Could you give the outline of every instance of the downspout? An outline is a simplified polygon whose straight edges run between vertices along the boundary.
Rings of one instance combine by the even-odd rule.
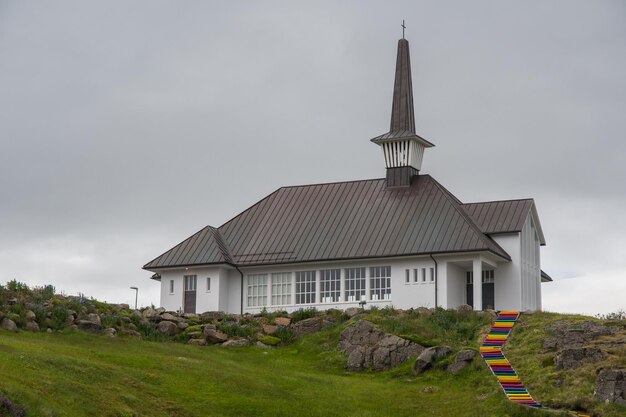
[[[437,308],[438,304],[438,264],[436,260],[431,253],[430,256],[431,258],[435,264],[435,309]]]
[[[230,264],[240,273],[241,279],[241,284],[240,289],[241,287],[240,296],[240,313],[243,317],[243,312],[244,292],[244,275],[237,265],[233,264]]]

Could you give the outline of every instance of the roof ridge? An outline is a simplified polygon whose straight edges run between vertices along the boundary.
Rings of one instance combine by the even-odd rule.
[[[292,185],[282,186],[277,190],[289,188],[307,187],[325,185],[352,183],[365,182],[376,181],[387,180],[384,178],[372,178],[370,179],[354,180],[336,181],[332,182],[314,183],[310,184]]]
[[[465,220],[484,243],[486,243],[486,248],[491,249],[491,245],[495,246],[498,249],[510,260],[510,255],[496,242],[490,237],[484,233],[462,206],[463,204],[459,200],[437,181],[432,176],[428,175],[437,188],[439,188],[447,199],[451,202],[454,208]]]
[[[533,201],[534,203],[534,198],[530,197],[528,198],[507,199],[500,200],[480,201],[468,203],[462,203],[462,206],[463,205],[486,204],[491,203],[510,202],[517,201]]]

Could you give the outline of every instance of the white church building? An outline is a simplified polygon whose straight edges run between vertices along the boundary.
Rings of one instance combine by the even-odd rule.
[[[428,174],[420,174],[423,152],[434,145],[416,134],[408,40],[400,39],[398,46],[390,131],[371,140],[383,150],[387,176],[380,179],[282,187],[219,227],[206,227],[146,264],[143,268],[154,273],[153,278],[161,283],[160,305],[168,310],[189,312],[220,311],[232,313],[256,313],[262,310],[284,310],[387,306],[403,309],[421,306],[451,308],[467,303],[475,309],[518,310],[541,310],[541,283],[552,280],[540,268],[540,247],[546,243],[533,199],[463,203]]]

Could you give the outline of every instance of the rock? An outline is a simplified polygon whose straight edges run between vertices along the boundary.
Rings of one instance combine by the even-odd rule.
[[[117,304],[113,305],[113,306],[116,311],[129,310],[130,308],[129,304],[123,303],[119,303],[121,304]]]
[[[76,311],[69,309],[67,311],[68,317],[71,316],[75,319],[77,316],[77,315]]]
[[[187,328],[188,326],[189,328],[189,324],[183,321],[182,321],[177,324],[177,325],[179,329],[183,330]]]
[[[70,326],[74,324],[75,319],[74,315],[68,315],[65,321],[65,325]]]
[[[93,332],[100,332],[102,329],[100,322],[96,322],[89,320],[75,320],[75,325],[80,329],[84,331]]]
[[[171,336],[178,334],[179,330],[177,323],[170,321],[164,320],[160,322],[159,322],[157,326],[157,328],[160,332],[168,335]]]
[[[176,322],[180,322],[184,320],[180,317],[169,312],[164,312],[166,313],[160,314],[161,321],[162,320],[171,321]]]
[[[120,319],[124,324],[131,324],[132,322],[131,318],[125,316],[121,316]]]
[[[202,338],[203,339],[191,338],[193,339],[189,339],[187,343],[191,345],[199,346],[203,346],[207,345],[207,343],[206,339]]]
[[[255,345],[256,346],[262,348],[270,348],[270,346],[266,345],[259,341],[257,341]]]
[[[433,393],[435,391],[434,387],[428,386],[426,388],[425,386],[422,390],[423,393]]]
[[[595,400],[607,403],[614,403],[621,406],[626,407],[626,369],[602,369],[598,374],[594,394]]]
[[[140,320],[144,318],[143,314],[139,311],[138,310],[134,310],[133,312],[132,310],[131,317],[132,317]],[[154,314],[154,315],[150,317],[156,317],[156,314]]]
[[[7,330],[13,332],[17,332],[17,326],[14,321],[8,318],[4,318],[0,324],[0,329]]]
[[[101,319],[99,315],[94,313],[90,313],[89,315],[88,313],[88,321],[101,325]]]
[[[247,346],[251,345],[251,342],[247,339],[230,339],[232,340],[228,340],[220,345],[223,347],[240,347]]]
[[[464,315],[469,314],[474,311],[473,307],[469,305],[465,304],[463,304],[459,306],[458,305],[457,310],[458,312]]]
[[[277,332],[278,326],[274,325],[265,324],[261,327],[263,328],[263,332],[268,335],[271,335]]]
[[[216,326],[212,324],[208,324],[201,326],[201,327],[205,333],[205,337],[207,333],[205,332],[209,332],[211,330],[216,330]]]
[[[183,313],[182,317],[186,319],[195,318],[199,317],[198,316],[197,314],[193,313]]]
[[[206,320],[222,321],[225,316],[225,313],[221,312],[217,312],[213,311],[214,312],[205,312],[200,315],[200,318]]]
[[[338,347],[342,352],[348,356],[346,368],[350,370],[362,370],[371,368],[377,371],[389,369],[397,365],[406,361],[409,357],[417,355],[425,349],[421,346],[410,341],[388,333],[376,328],[371,322],[364,320],[360,320],[353,325],[348,327],[342,331]]]
[[[352,318],[357,315],[363,312],[363,310],[359,308],[355,307],[350,307],[344,311],[345,315],[349,318]]]
[[[25,329],[29,331],[35,332],[39,332],[40,330],[40,328],[36,321],[28,321],[25,326]]]
[[[25,313],[25,317],[27,321],[32,321],[36,320],[36,315],[33,311],[29,310]]]
[[[583,365],[583,362],[589,362],[594,363],[602,360],[605,358],[605,354],[600,349],[591,347],[586,347],[584,348],[570,348],[564,349],[556,353],[554,360],[556,370],[571,369],[577,368]]]
[[[166,310],[166,309],[162,307],[158,307],[160,308],[155,309],[155,313],[159,315],[167,311]]]
[[[416,310],[419,315],[431,315],[433,314],[433,310],[430,309],[425,307],[418,307]]]
[[[297,337],[317,332],[322,329],[323,319],[320,315],[316,317],[314,317],[302,320],[294,324],[292,328],[295,335]]]
[[[157,315],[157,313],[153,308],[149,307],[145,308],[147,309],[144,309],[142,313],[141,312],[142,317],[149,319],[156,315]],[[134,312],[133,313],[134,315]]]
[[[485,318],[490,322],[494,322],[497,318],[497,314],[495,311],[491,310],[484,310],[482,311],[478,311],[477,313],[479,317]]]
[[[209,327],[208,331],[206,327],[205,328],[204,334],[208,343],[222,343],[228,340],[228,336],[224,333],[218,330],[210,329]]]
[[[276,317],[274,320],[275,324],[278,326],[289,326],[291,323],[291,318],[287,317]]]
[[[137,337],[137,338],[141,339],[142,337],[140,333],[138,331],[130,329],[123,329],[122,331],[121,329],[121,334],[125,336]]]
[[[564,348],[580,347],[589,342],[603,336],[614,334],[617,329],[612,326],[604,326],[601,322],[587,321],[576,323],[570,323],[563,321],[559,321],[545,329],[555,336],[544,339],[543,347],[544,351],[556,350]]]
[[[116,337],[117,335],[117,330],[114,328],[111,327],[104,329],[103,334],[110,337]]]
[[[452,364],[447,367],[447,371],[453,374],[457,374],[460,370],[465,368],[470,365],[477,353],[475,350],[463,350],[458,353],[457,354]]]
[[[413,366],[412,370],[414,375],[418,375],[422,373],[431,367],[433,362],[437,359],[447,356],[452,350],[449,346],[441,345],[427,348],[423,350],[416,360]]]
[[[46,332],[49,333],[53,333],[53,330],[51,328],[47,328]]]

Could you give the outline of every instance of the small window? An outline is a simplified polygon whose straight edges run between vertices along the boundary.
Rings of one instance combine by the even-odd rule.
[[[494,270],[485,270],[487,271],[482,271],[482,283],[493,283],[494,281]]]
[[[421,276],[422,280],[421,278],[422,283],[425,283],[426,281],[426,268],[422,268],[421,270],[422,272],[421,271]]]
[[[169,288],[169,292],[170,294],[174,294],[174,280],[170,280],[169,283],[170,284]]]
[[[413,269],[413,277],[414,283],[418,283],[419,281],[419,276],[418,269]]]
[[[207,277],[206,280],[206,291],[209,292],[211,291],[211,277]]]
[[[410,283],[410,271],[411,270],[407,269],[405,271],[405,283],[408,284]]]
[[[469,271],[466,274],[466,283],[469,285],[473,284],[473,272]]]
[[[197,287],[197,276],[195,275],[185,275],[184,278],[184,290],[187,291],[196,291]]]
[[[435,280],[434,268],[430,268],[430,282],[434,282]]]

